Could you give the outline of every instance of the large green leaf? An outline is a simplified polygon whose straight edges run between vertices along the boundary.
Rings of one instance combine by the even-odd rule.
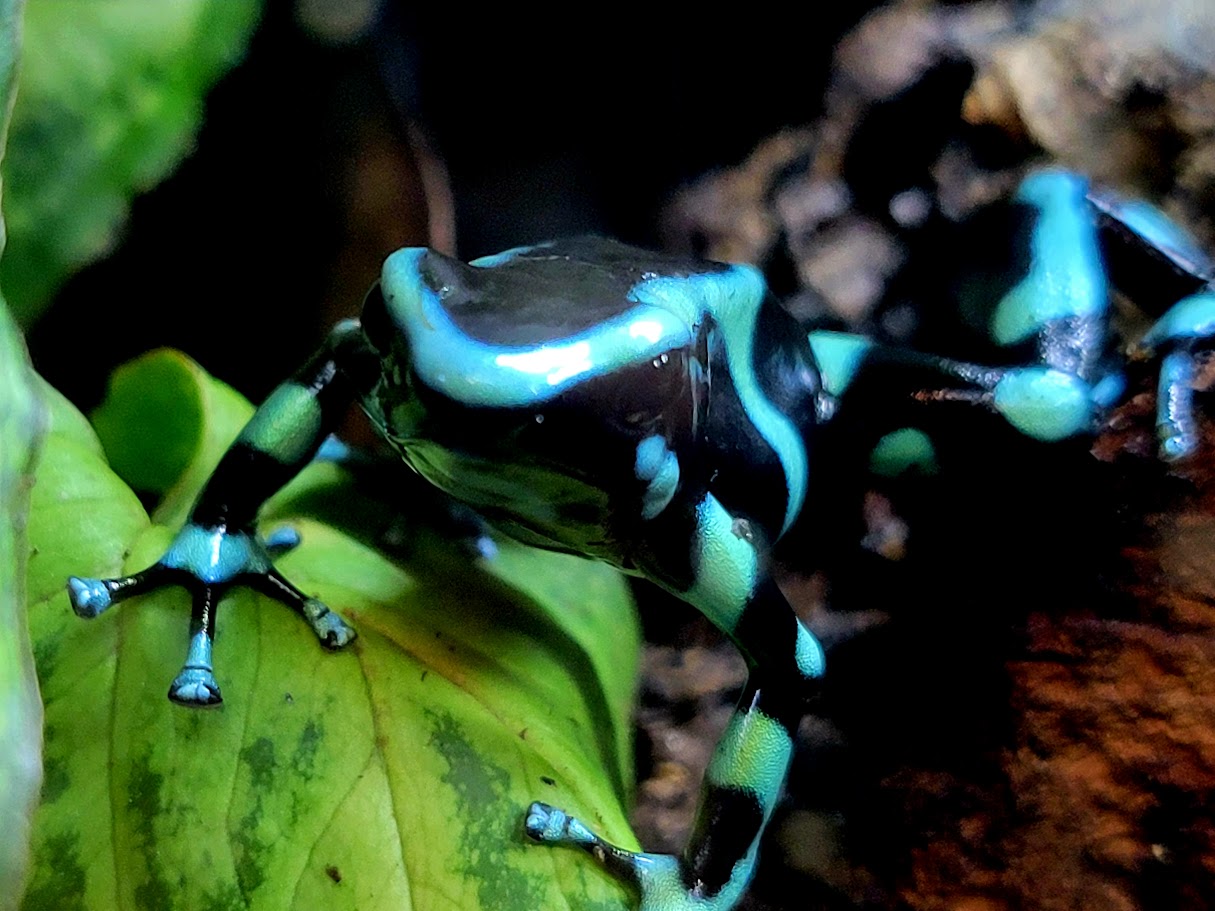
[[[41,775],[41,711],[25,616],[24,582],[27,547],[25,531],[34,458],[41,437],[44,414],[23,344],[0,298],[0,911],[15,908],[21,893],[27,866],[30,816],[37,797]],[[21,2],[0,0],[0,149],[6,129],[18,41]],[[0,247],[3,243],[3,226],[0,222]]]
[[[463,549],[422,531],[407,555],[391,560],[332,521],[337,514],[360,517],[363,528],[391,522],[380,492],[362,493],[334,465],[312,465],[266,508],[263,527],[288,520],[301,531],[304,543],[278,564],[303,590],[316,593],[356,625],[360,637],[345,652],[326,654],[303,623],[280,604],[243,590],[227,598],[219,611],[215,660],[226,702],[214,711],[171,705],[164,694],[184,655],[189,598],[177,589],[149,595],[86,622],[72,614],[63,587],[68,574],[108,576],[145,567],[159,555],[173,530],[151,522],[135,493],[105,464],[101,442],[72,406],[50,391],[52,424],[38,469],[31,519],[30,620],[46,710],[46,782],[35,830],[35,866],[26,909],[460,909],[627,908],[631,897],[583,854],[530,845],[521,834],[525,806],[538,798],[579,813],[621,843],[632,842],[623,810],[629,784],[629,712],[637,663],[638,632],[622,579],[601,565],[503,543],[497,558],[475,561]],[[122,371],[98,417],[106,447],[127,478],[176,504],[194,492],[249,408],[178,353],[157,351]]]
[[[14,908],[24,878],[28,842],[29,818],[37,797],[41,774],[41,710],[25,615],[24,581],[27,547],[25,531],[34,458],[41,435],[43,411],[19,334],[0,300],[0,832],[0,910]]]
[[[19,99],[14,111],[10,149],[4,170],[8,190],[5,206],[13,239],[0,275],[18,322],[28,325],[68,275],[112,248],[132,198],[164,177],[188,151],[202,117],[204,94],[219,76],[240,59],[261,8],[260,0],[42,0],[29,5],[25,23],[25,52],[21,62]]]
[[[30,814],[36,800],[40,781],[41,711],[25,615],[24,581],[27,547],[25,531],[34,458],[41,435],[43,411],[20,337],[0,300],[0,832],[0,909],[14,908],[25,874]]]

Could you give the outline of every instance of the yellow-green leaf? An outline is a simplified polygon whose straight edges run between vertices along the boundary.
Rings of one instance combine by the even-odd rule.
[[[0,298],[0,911],[18,906],[27,870],[30,821],[41,779],[41,711],[26,622],[24,584],[27,553],[26,526],[34,460],[42,434],[44,411],[23,345],[3,302]],[[6,132],[20,28],[21,2],[0,0],[0,149]],[[0,222],[0,248],[3,244],[4,228]]]
[[[0,828],[0,909],[14,908],[24,879],[30,815],[37,795],[40,781],[41,711],[25,615],[25,569],[27,553],[26,527],[33,463],[41,435],[43,410],[21,340],[0,299]]]
[[[47,714],[47,784],[35,831],[35,871],[24,907],[28,909],[472,909],[629,908],[633,898],[583,854],[528,844],[522,834],[523,811],[537,798],[575,812],[621,843],[632,844],[623,808],[629,786],[629,710],[637,661],[637,628],[623,581],[606,567],[501,541],[501,554],[486,562],[424,530],[406,556],[387,559],[365,532],[349,533],[329,507],[320,518],[305,509],[323,499],[366,525],[392,522],[380,491],[363,492],[334,465],[314,465],[268,508],[263,527],[289,520],[303,535],[303,545],[278,562],[287,577],[339,610],[357,629],[360,637],[342,653],[325,653],[303,622],[281,605],[243,589],[225,599],[219,612],[214,666],[226,701],[215,711],[173,706],[164,695],[184,656],[189,609],[185,592],[167,589],[118,606],[91,622],[75,617],[62,590],[66,575],[114,575],[142,568],[157,559],[174,530],[151,522],[131,490],[103,462],[91,431],[57,396],[34,496],[30,533],[38,552],[30,567],[31,622]],[[180,495],[203,480],[193,467],[213,463],[223,442],[237,434],[240,416],[226,391],[181,356],[161,351],[129,366],[101,411],[107,450],[117,445],[127,419],[143,424],[149,453],[125,442],[124,473]],[[172,413],[176,396],[147,396],[150,383],[179,391],[193,420]]]

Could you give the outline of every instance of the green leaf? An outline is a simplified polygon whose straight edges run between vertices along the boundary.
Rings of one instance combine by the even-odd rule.
[[[600,565],[502,542],[498,558],[474,562],[461,548],[421,531],[409,554],[390,560],[359,537],[305,510],[323,501],[372,524],[392,522],[381,495],[361,493],[336,465],[312,465],[266,508],[263,528],[287,520],[301,532],[304,544],[278,562],[285,575],[341,612],[360,632],[352,646],[337,654],[324,653],[305,624],[280,604],[242,589],[225,600],[219,610],[215,663],[226,702],[217,710],[184,709],[164,697],[187,645],[188,597],[177,589],[153,593],[86,622],[73,615],[62,587],[67,574],[110,576],[142,568],[157,558],[174,530],[151,522],[127,484],[105,465],[96,436],[59,396],[52,396],[52,426],[38,470],[29,535],[39,550],[29,569],[30,617],[47,716],[47,783],[35,830],[35,869],[25,909],[467,909],[629,908],[633,898],[583,854],[528,844],[521,833],[524,810],[539,798],[582,815],[620,843],[633,844],[623,809],[629,785],[629,711],[637,666],[638,632],[626,589],[619,575]],[[248,407],[232,407],[231,393],[175,352],[155,352],[122,370],[98,416],[106,448],[141,487],[192,496]]]
[[[25,49],[20,68],[21,89],[13,117],[9,154],[5,163],[6,211],[13,242],[0,269],[0,278],[19,322],[28,326],[70,273],[106,253],[114,244],[134,195],[157,184],[188,153],[202,117],[204,95],[213,83],[241,58],[260,11],[259,0],[52,0],[29,5],[25,23]]]
[[[41,776],[41,710],[26,621],[24,580],[27,554],[26,526],[34,460],[41,437],[44,414],[21,340],[0,299],[0,784],[0,825],[5,836],[0,837],[0,909],[15,908],[23,883],[27,860],[29,821],[38,793]]]
[[[93,414],[93,423],[104,442],[109,465],[135,490],[160,495],[154,520],[175,529],[185,522],[196,495],[239,429],[253,413],[252,405],[228,386],[207,376],[197,363],[177,351],[163,350],[118,368],[111,378],[108,398]]]
[[[24,583],[27,554],[26,526],[34,463],[42,435],[45,415],[23,344],[3,301],[0,297],[0,833],[0,911],[16,908],[27,873],[30,821],[41,782],[41,710],[26,620]],[[0,149],[7,127],[19,37],[22,4],[16,0],[0,0]],[[4,228],[0,221],[0,248],[3,244]]]

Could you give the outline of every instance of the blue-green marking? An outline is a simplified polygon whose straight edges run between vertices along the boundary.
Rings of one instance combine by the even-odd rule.
[[[781,788],[792,755],[793,745],[788,733],[780,723],[757,709],[733,714],[708,766],[707,777],[709,781],[754,793],[759,799],[766,820],[770,814],[777,794]]]
[[[1110,408],[1120,400],[1126,389],[1126,378],[1121,372],[1111,372],[1100,379],[1091,387],[1090,396],[1093,403],[1100,408]]]
[[[826,664],[826,656],[822,645],[816,637],[799,620],[797,624],[797,639],[795,649],[795,659],[798,667],[802,674],[811,679],[821,678],[825,674]]]
[[[1087,182],[1076,175],[1060,171],[1044,170],[1030,175],[1023,181],[1015,199],[1034,207],[1039,214],[1030,239],[1030,262],[1028,274],[998,303],[992,319],[992,336],[998,344],[1011,345],[1025,341],[1051,321],[1071,317],[1093,317],[1104,313],[1108,304],[1108,289],[1100,253],[1095,223],[1090,214],[1086,199]]]
[[[287,464],[292,464],[304,460],[309,454],[320,432],[323,417],[321,407],[313,391],[297,383],[287,382],[277,387],[258,409],[240,434],[238,440]]]
[[[1187,297],[1173,305],[1152,327],[1140,343],[1149,350],[1169,341],[1184,338],[1209,338],[1215,335],[1215,291],[1205,290]]]
[[[1157,207],[1141,199],[1120,199],[1116,207],[1116,217],[1150,246],[1168,252],[1177,254],[1192,263],[1201,263],[1207,259],[1207,255],[1192,234]]]
[[[213,674],[212,663],[212,641],[210,635],[204,630],[200,629],[192,635],[184,664],[181,670],[170,686],[169,695],[172,700],[181,704],[203,706],[215,704],[223,700]]]
[[[520,257],[538,250],[553,247],[552,241],[534,245],[523,245],[508,249],[495,254],[486,255],[470,261],[468,265],[480,268],[491,268],[509,263]]]
[[[680,473],[678,457],[668,448],[666,440],[661,436],[653,435],[642,441],[637,448],[635,472],[638,479],[649,483],[643,495],[642,514],[644,519],[652,519],[662,512],[673,498],[679,483]]]
[[[683,596],[724,631],[733,632],[754,589],[759,573],[759,563],[755,542],[740,534],[734,518],[713,495],[707,494],[698,506],[696,534],[699,545],[694,584]]]
[[[1197,430],[1192,411],[1194,364],[1192,356],[1188,351],[1172,351],[1163,358],[1160,368],[1157,393],[1157,434],[1162,458],[1171,461],[1186,457],[1195,450],[1198,443]]]
[[[269,561],[250,535],[230,533],[224,529],[211,529],[187,523],[173,540],[160,562],[164,567],[187,570],[204,583],[213,584],[228,582],[241,572],[264,572],[270,568]]]
[[[670,855],[639,854],[634,861],[637,877],[642,887],[644,911],[729,911],[735,907],[751,877],[754,867],[758,844],[757,838],[734,865],[729,879],[721,889],[710,897],[688,895],[678,858]]]
[[[545,402],[591,377],[604,375],[629,364],[643,363],[691,341],[691,324],[669,308],[642,305],[562,340],[534,346],[498,346],[475,340],[460,330],[444,311],[439,293],[428,287],[421,277],[420,262],[427,252],[423,247],[400,250],[386,259],[382,274],[384,297],[394,320],[411,342],[413,368],[428,385],[456,400],[472,405],[496,407],[519,407]]]
[[[766,294],[766,286],[761,273],[751,266],[735,265],[721,272],[698,274],[681,278],[659,277],[643,281],[633,288],[629,296],[640,303],[668,310],[680,316],[688,326],[698,326],[705,315],[711,316],[723,334],[728,368],[747,417],[776,454],[785,474],[788,496],[782,533],[792,525],[803,505],[808,478],[807,455],[801,434],[790,418],[781,412],[762,392],[754,366],[754,340],[757,317]]]
[[[816,331],[808,334],[809,344],[818,367],[825,391],[834,396],[840,396],[851,383],[866,354],[870,351],[874,344],[871,339],[853,334],[831,331]]]
[[[1008,371],[995,386],[993,400],[994,408],[1022,433],[1043,441],[1060,440],[1091,428],[1095,416],[1089,385],[1075,375],[1045,367],[1030,367]]]
[[[925,432],[917,428],[906,427],[891,432],[883,436],[874,447],[870,455],[870,468],[875,474],[885,477],[894,477],[914,467],[927,474],[935,473],[938,469],[935,448],[931,440]]]

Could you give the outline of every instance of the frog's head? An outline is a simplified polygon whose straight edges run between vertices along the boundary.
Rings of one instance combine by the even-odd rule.
[[[694,309],[640,301],[632,293],[641,284],[660,277],[672,281],[710,267],[687,264],[605,240],[583,239],[504,253],[465,264],[425,249],[401,249],[386,260],[379,292],[373,292],[364,311],[365,332],[382,359],[384,376],[372,411],[410,463],[436,485],[476,507],[516,535],[545,546],[611,555],[622,516],[657,514],[673,496],[679,481],[676,453],[691,447],[705,399],[704,334]]]

